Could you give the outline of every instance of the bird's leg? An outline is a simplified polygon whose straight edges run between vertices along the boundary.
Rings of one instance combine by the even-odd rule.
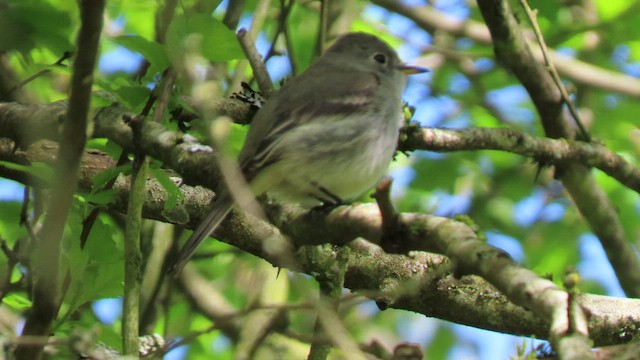
[[[313,208],[312,207],[312,211],[319,211],[325,213],[327,213],[339,206],[348,204],[345,201],[335,194],[333,193],[323,186],[312,180],[311,185],[315,187],[321,194],[327,197],[319,196],[315,196],[322,204]]]

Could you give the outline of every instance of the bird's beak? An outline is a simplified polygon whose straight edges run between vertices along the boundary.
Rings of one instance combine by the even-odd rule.
[[[421,67],[407,65],[403,63],[403,65],[398,66],[398,69],[406,75],[410,75],[415,74],[424,73],[429,71],[429,69]]]

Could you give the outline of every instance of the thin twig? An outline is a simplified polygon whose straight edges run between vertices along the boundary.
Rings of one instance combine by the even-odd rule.
[[[166,78],[160,84],[161,88],[154,110],[152,122],[160,123],[169,105],[171,99],[172,89],[176,79],[177,73],[173,68],[169,68],[165,73]],[[149,310],[153,307],[152,303],[158,295],[163,278],[161,275],[156,281],[156,285],[152,293],[152,297],[148,300],[146,304],[142,304],[140,320],[140,323],[143,324],[145,319],[147,319],[151,312]],[[141,273],[144,269],[140,269]]]
[[[173,17],[178,1],[176,0],[166,0],[158,9],[156,14],[155,29],[155,41],[161,44],[164,44],[168,27]],[[144,59],[144,60],[135,74],[133,78],[140,80],[145,76],[151,64],[148,59]]]
[[[286,4],[286,0],[280,0],[280,13],[278,19],[278,27],[269,49],[266,55],[264,56],[263,61],[265,63],[272,57],[276,54],[275,48],[277,40],[281,34],[286,34],[286,21],[295,1],[291,0]],[[291,65],[292,69],[295,69],[295,65],[291,60]],[[291,53],[288,50],[287,53]],[[296,72],[292,71],[294,73]]]
[[[15,85],[6,93],[11,94],[15,91],[25,86],[29,83],[38,78],[52,71],[50,67],[59,66],[65,66],[61,63],[70,58],[71,58],[72,54],[70,51],[66,51],[58,60],[45,69],[41,70]]]
[[[133,163],[131,194],[129,201],[127,221],[125,232],[125,288],[123,306],[123,320],[122,322],[124,355],[137,355],[139,346],[140,293],[142,277],[142,259],[140,239],[142,218],[141,214],[146,190],[146,181],[148,169],[148,160],[142,151],[136,151]],[[160,122],[168,106],[176,74],[174,69],[170,68],[165,71],[163,79],[150,96],[145,109],[149,111],[155,101],[155,108],[153,116],[153,122]],[[144,120],[143,116],[139,116],[132,119],[131,123],[134,139],[134,145],[141,141],[141,124]]]
[[[140,238],[142,226],[142,219],[141,215],[146,191],[146,179],[148,167],[148,162],[143,152],[136,151],[132,166],[131,193],[128,204],[125,232],[125,271],[122,328],[123,348],[123,355],[137,355],[139,347],[139,314],[140,292],[142,276],[141,272],[142,260]],[[141,124],[144,119],[140,117],[134,117],[130,123],[133,131],[134,144],[139,143],[141,136],[140,132]]]
[[[271,0],[258,0],[252,14],[252,20],[248,30],[248,35],[253,43],[259,34],[262,31],[268,12],[270,6]],[[235,73],[230,82],[229,91],[232,92],[239,88],[242,81],[245,81],[245,74],[248,63],[247,60],[239,60],[234,71]],[[253,68],[255,78],[256,68]],[[255,49],[255,45],[251,47]],[[251,64],[251,60],[249,60],[249,64]],[[265,94],[264,90],[262,94]]]
[[[25,186],[24,188],[22,205],[20,213],[20,224],[22,225],[26,224],[29,220],[28,212],[30,197],[30,186]]]
[[[245,2],[244,0],[232,0],[228,2],[228,3],[223,20],[223,24],[225,24],[229,29],[234,30],[237,28],[240,18],[243,13]]]
[[[288,26],[284,26],[283,31],[285,42],[287,56],[291,67],[291,74],[295,75],[299,72],[297,71],[298,67],[295,60],[295,50],[291,36]],[[289,6],[290,8],[294,4],[295,0],[290,0]]]
[[[262,58],[256,49],[255,44],[249,33],[246,29],[243,28],[238,31],[237,36],[240,42],[242,48],[253,70],[257,82],[261,92],[267,99],[274,90],[273,83],[267,70]]]
[[[328,27],[329,7],[329,0],[321,0],[320,16],[320,20],[317,44],[316,49],[317,52],[316,55],[319,56],[324,53],[325,48],[327,40]]]
[[[162,123],[163,117],[167,112],[171,98],[173,86],[177,78],[177,73],[173,68],[169,68],[164,75],[165,81],[162,82],[157,102],[155,107],[152,121],[158,123]]]
[[[563,100],[567,106],[574,120],[580,131],[581,135],[586,142],[591,142],[591,137],[590,135],[582,123],[581,118],[573,102],[570,98],[566,89],[553,63],[550,59],[549,53],[544,38],[541,33],[537,20],[537,11],[533,11],[529,6],[526,0],[519,0],[526,13],[532,25],[536,39],[537,39],[541,49],[545,63],[553,79],[561,94]]]
[[[510,129],[497,129],[479,128],[457,129],[413,128],[409,126],[402,129],[406,137],[400,142],[399,151],[423,150],[441,152],[481,150],[496,150],[510,152],[542,162],[555,165],[560,165],[570,163],[578,163],[582,165],[599,169],[633,191],[640,193],[640,168],[606,147],[596,143],[588,143],[563,139],[556,139],[536,137]]]

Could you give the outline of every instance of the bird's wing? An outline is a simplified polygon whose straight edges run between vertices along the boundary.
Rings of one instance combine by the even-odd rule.
[[[350,71],[346,69],[333,69],[327,72],[325,67],[311,67],[306,72],[292,79],[270,99],[257,114],[252,123],[239,158],[240,165],[249,182],[262,167],[278,161],[279,155],[274,149],[278,141],[288,131],[313,119],[322,118],[326,121],[330,119],[337,121],[372,105],[371,102],[376,101],[373,95],[380,83],[379,79],[376,74],[362,71]],[[314,81],[323,80],[319,83],[309,83],[310,79]]]

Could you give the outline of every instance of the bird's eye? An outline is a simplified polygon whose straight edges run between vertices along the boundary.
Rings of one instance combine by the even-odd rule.
[[[375,61],[381,64],[385,64],[387,62],[387,58],[384,54],[380,53],[378,53],[374,55],[373,58]]]

